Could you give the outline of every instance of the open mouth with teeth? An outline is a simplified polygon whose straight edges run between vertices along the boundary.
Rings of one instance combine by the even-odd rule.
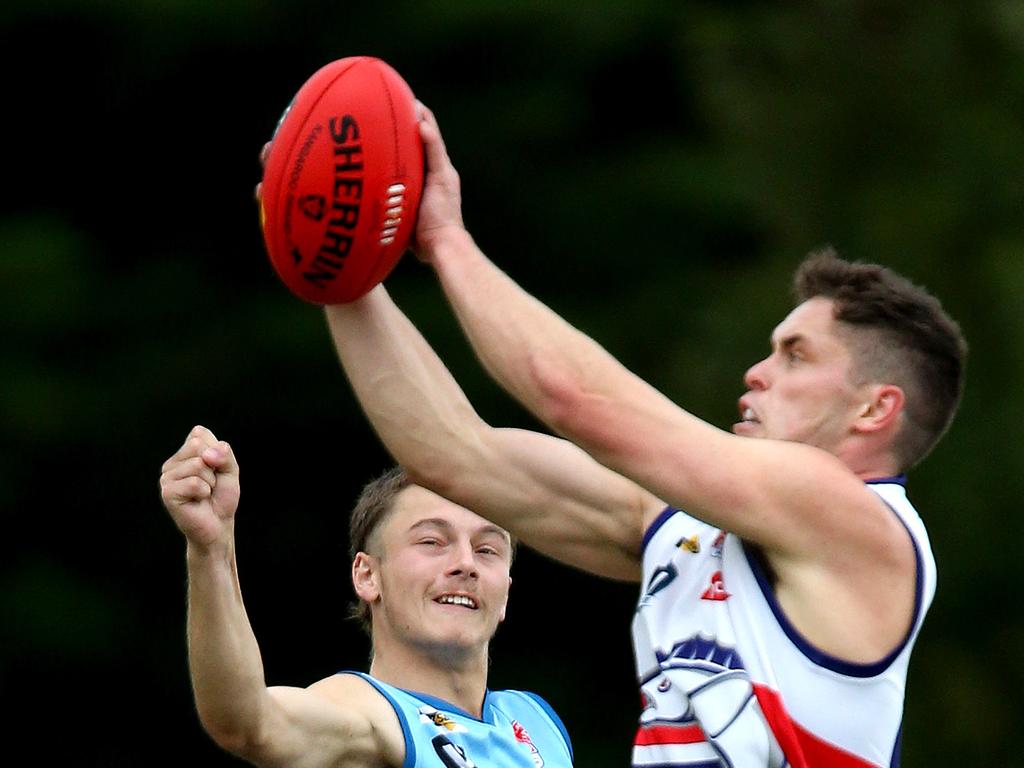
[[[452,595],[446,594],[435,599],[435,602],[446,605],[454,605],[476,610],[478,607],[477,603],[473,598],[463,595]]]

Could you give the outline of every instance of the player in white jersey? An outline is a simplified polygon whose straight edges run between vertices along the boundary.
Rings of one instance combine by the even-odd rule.
[[[423,485],[511,529],[527,544],[569,564],[608,577],[643,581],[635,623],[637,671],[646,703],[633,757],[638,766],[887,766],[897,758],[907,661],[934,587],[934,567],[923,526],[896,484],[875,482],[901,475],[925,456],[950,424],[960,398],[966,346],[957,326],[927,292],[881,266],[845,262],[828,251],[805,260],[794,279],[798,305],[772,332],[770,355],[746,371],[738,421],[729,433],[696,418],[626,369],[596,343],[528,294],[483,255],[462,224],[459,182],[431,112],[420,109],[428,172],[416,232],[416,254],[434,270],[475,351],[493,378],[562,438],[529,431],[494,428],[479,419],[452,376],[381,286],[353,304],[326,309],[340,359],[370,420],[396,459]]]
[[[839,768],[892,764],[897,755],[906,676],[911,650],[935,588],[935,567],[924,526],[906,497],[902,478],[887,478],[867,483],[906,527],[914,543],[918,574],[912,623],[904,639],[885,657],[868,664],[851,663],[824,653],[807,643],[780,609],[763,556],[740,539],[669,507],[648,530],[644,542],[644,588],[633,623],[637,668],[644,706],[634,745],[634,766],[703,766],[727,756],[727,765],[832,766]]]

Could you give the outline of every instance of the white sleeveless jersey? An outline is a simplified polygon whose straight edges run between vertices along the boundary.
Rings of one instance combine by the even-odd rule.
[[[935,565],[925,527],[906,496],[901,477],[867,484],[897,513],[911,535],[918,561],[913,626],[902,644],[878,663],[856,664],[836,659],[812,647],[792,626],[781,611],[761,562],[737,536],[728,534],[672,508],[666,509],[645,534],[643,557],[643,590],[633,621],[633,636],[643,708],[633,751],[634,768],[856,768],[897,766],[907,669],[912,647],[935,591]]]

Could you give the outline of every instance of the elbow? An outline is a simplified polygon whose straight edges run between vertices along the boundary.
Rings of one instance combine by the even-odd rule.
[[[457,426],[450,425],[442,432],[444,439],[439,441],[436,434],[422,445],[424,449],[405,456],[395,455],[411,483],[458,502],[464,497],[463,480],[480,474],[483,470],[494,429],[474,415],[473,419],[462,419]]]
[[[213,722],[200,714],[200,720],[204,730],[214,743],[220,748],[237,756],[249,755],[253,750],[254,739],[243,730],[227,727],[223,724]]]
[[[620,393],[611,394],[607,385],[591,374],[585,363],[572,365],[557,359],[546,359],[539,354],[530,359],[530,368],[538,398],[534,414],[554,432],[583,449],[601,464],[623,474],[629,475],[630,458],[643,454],[642,447],[646,437],[635,401]]]
[[[584,402],[584,387],[580,376],[555,357],[536,352],[529,357],[529,374],[532,380],[531,390],[537,394],[533,409],[535,416],[557,433],[571,438],[578,436],[581,426],[582,403]]]
[[[427,460],[411,464],[400,461],[410,484],[424,488],[444,497],[450,497],[452,478],[457,475],[457,470],[447,461]]]
[[[262,740],[258,728],[249,727],[233,718],[226,718],[221,714],[205,711],[200,707],[198,713],[200,722],[205,732],[218,747],[234,755],[248,760],[252,760],[261,754]]]

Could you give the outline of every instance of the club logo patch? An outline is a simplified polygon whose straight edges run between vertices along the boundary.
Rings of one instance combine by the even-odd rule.
[[[695,534],[693,536],[681,538],[675,545],[680,549],[695,554],[699,553],[701,549],[699,535]]]
[[[423,705],[418,710],[421,722],[426,723],[431,723],[439,728],[443,728],[450,732],[467,732],[466,728],[455,721],[451,717],[428,705]]]

